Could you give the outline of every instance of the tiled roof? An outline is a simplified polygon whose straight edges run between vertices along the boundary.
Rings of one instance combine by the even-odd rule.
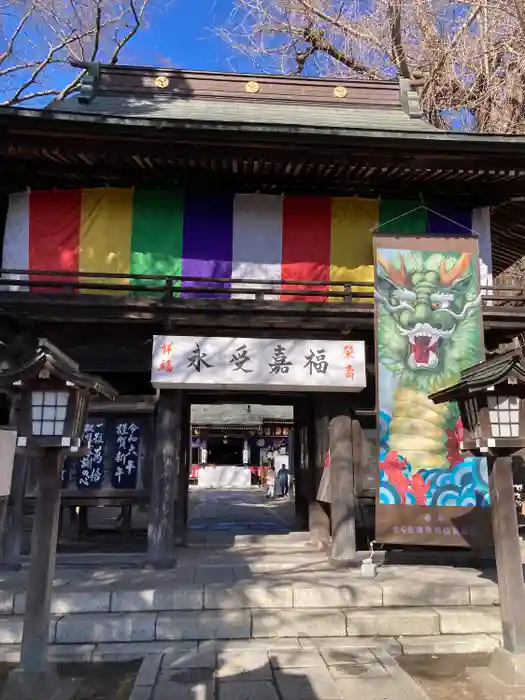
[[[417,94],[407,82],[352,81],[279,76],[256,76],[193,71],[180,71],[122,66],[102,66],[91,64],[88,69],[80,94],[53,105],[53,111],[81,115],[159,120],[182,124],[225,125],[269,125],[293,128],[305,127],[329,129],[372,130],[403,132],[437,132],[422,116]]]
[[[353,107],[342,105],[281,104],[261,101],[255,102],[194,97],[190,99],[155,97],[98,95],[89,104],[81,105],[76,97],[57,104],[54,110],[93,115],[175,121],[185,123],[235,124],[284,125],[291,127],[317,127],[340,129],[359,129],[404,132],[436,132],[435,128],[423,119],[410,117],[400,108]]]

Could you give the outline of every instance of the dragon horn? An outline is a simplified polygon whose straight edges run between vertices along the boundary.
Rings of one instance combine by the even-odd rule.
[[[467,269],[472,258],[472,254],[467,253],[463,253],[450,270],[447,270],[445,266],[445,261],[442,261],[440,265],[440,280],[441,284],[448,286],[452,285],[455,281],[461,277]]]
[[[377,255],[377,261],[384,269],[388,275],[389,279],[396,285],[408,288],[411,286],[411,281],[406,270],[404,262],[402,258],[400,258],[400,267],[399,269],[391,262],[385,259],[379,252]]]

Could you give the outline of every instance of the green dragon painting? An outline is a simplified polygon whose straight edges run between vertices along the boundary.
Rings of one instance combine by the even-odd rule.
[[[462,429],[456,404],[435,405],[428,398],[428,394],[456,382],[462,369],[483,360],[483,351],[480,300],[476,271],[477,257],[471,254],[379,249],[377,253],[375,293],[378,310],[379,409],[383,427],[381,468],[390,486],[402,491],[401,502],[410,502],[405,498],[410,490],[416,503],[429,503],[429,485],[426,476],[448,470],[464,460],[459,453],[459,435]]]

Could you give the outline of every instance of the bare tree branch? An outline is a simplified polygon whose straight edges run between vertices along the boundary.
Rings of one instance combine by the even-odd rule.
[[[366,3],[337,0],[234,0],[235,7],[221,33],[231,46],[248,56],[265,71],[298,72],[308,71],[320,75],[391,80],[400,77],[408,78],[419,92],[423,109],[428,119],[439,128],[450,127],[451,117],[455,127],[502,133],[525,133],[525,0],[473,0],[463,3],[452,0],[376,0]]]
[[[145,24],[147,10],[156,0],[10,0],[3,16],[9,15],[9,22],[0,22],[0,69],[2,105],[16,105],[51,96],[60,101],[78,89],[85,70],[72,74],[72,63],[87,63],[97,61],[116,64],[122,52]],[[59,74],[65,76],[60,82]]]
[[[401,0],[390,0],[388,7],[391,22],[392,44],[392,55],[402,77],[406,78],[410,78],[411,76],[404,48],[403,44],[401,24]]]
[[[26,24],[33,13],[35,8],[33,4],[31,4],[28,9],[22,17],[19,22],[17,26],[10,36],[6,47],[2,53],[0,53],[0,65],[6,61],[13,53],[15,43],[21,32]]]
[[[110,60],[110,64],[116,64],[118,61],[119,55],[125,46],[135,35],[138,31],[142,23],[143,17],[149,0],[143,0],[141,9],[137,11],[135,0],[129,0],[129,5],[134,21],[134,23],[122,40],[116,41],[116,45]]]
[[[102,27],[102,10],[99,4],[95,12],[94,34],[93,45],[90,58],[90,62],[95,61],[97,55],[100,47],[100,38]],[[59,92],[56,99],[61,100],[65,99],[70,94],[77,89],[86,73],[84,68],[74,79]]]
[[[49,97],[56,95],[58,91],[51,89],[36,91],[35,92],[23,94],[22,96],[17,99],[17,104],[21,104],[38,98]],[[1,106],[5,106],[4,104]]]
[[[372,79],[382,79],[381,74],[373,68],[356,60],[351,56],[339,49],[328,41],[321,30],[313,29],[305,29],[303,35],[305,40],[310,45],[310,49],[307,53],[307,57],[318,51],[326,54],[345,67],[357,73],[361,73]]]
[[[522,0],[513,0],[514,5],[519,23],[523,33],[525,34],[525,8]]]

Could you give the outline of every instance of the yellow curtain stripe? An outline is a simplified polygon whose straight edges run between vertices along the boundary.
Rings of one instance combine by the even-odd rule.
[[[338,291],[343,289],[332,283],[339,281],[373,282],[374,269],[373,264],[373,228],[377,225],[379,218],[379,199],[351,198],[332,198],[331,234],[331,254],[330,277],[332,284],[331,288]],[[364,291],[363,288],[354,287],[353,292]]]
[[[82,194],[82,205],[79,248],[79,272],[102,272],[128,274],[130,270],[132,223],[133,189],[113,188],[85,189]],[[109,283],[110,279],[99,280]]]

